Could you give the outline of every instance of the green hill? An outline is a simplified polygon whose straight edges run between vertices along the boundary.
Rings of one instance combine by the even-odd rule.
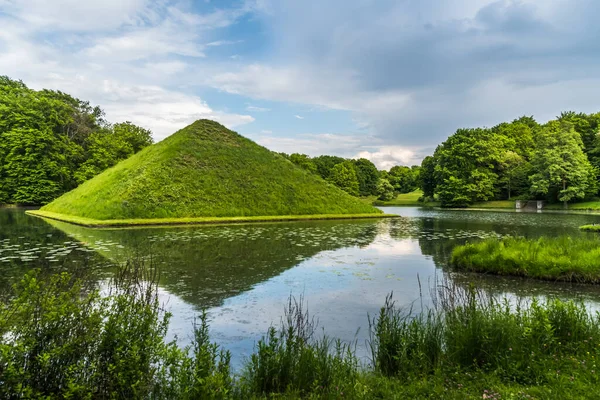
[[[365,204],[317,176],[298,167],[278,155],[211,120],[199,120],[164,140],[147,148],[104,172],[50,203],[34,214],[90,225],[100,221],[128,220],[135,224],[136,220],[188,219],[180,222],[191,222],[195,218],[207,221],[217,218],[244,218],[317,216],[321,217],[360,214],[382,214],[379,210]]]

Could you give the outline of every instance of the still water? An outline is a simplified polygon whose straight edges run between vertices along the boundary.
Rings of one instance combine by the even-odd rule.
[[[474,284],[491,294],[527,297],[532,295],[582,299],[595,307],[600,306],[600,286],[548,283],[472,274],[460,274],[449,271],[446,264],[454,245],[483,238],[516,235],[532,237],[568,234],[579,237],[578,225],[600,222],[600,215],[435,210],[409,207],[389,208],[384,210],[403,217],[382,220],[324,221],[243,225],[97,230],[26,216],[22,210],[0,209],[0,291],[5,291],[28,270],[39,267],[44,271],[83,271],[101,284],[111,277],[115,264],[131,257],[147,257],[160,267],[160,296],[167,309],[173,313],[170,334],[184,344],[189,341],[194,317],[205,307],[210,314],[212,339],[232,351],[234,364],[238,366],[252,351],[257,340],[273,325],[278,325],[289,296],[303,296],[310,312],[329,336],[356,343],[360,354],[366,356],[365,341],[368,337],[368,316],[376,314],[389,293],[393,292],[396,304],[419,310],[431,303],[431,288],[446,278],[459,285]]]

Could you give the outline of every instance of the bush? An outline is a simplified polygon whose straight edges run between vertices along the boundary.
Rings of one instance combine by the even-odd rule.
[[[216,345],[209,343],[206,315],[202,315],[199,326],[195,328],[195,339],[191,348],[179,349],[175,342],[168,343],[164,341],[170,315],[161,311],[157,296],[156,275],[146,275],[143,265],[130,262],[112,282],[110,295],[102,298],[97,290],[87,291],[83,282],[63,273],[46,280],[39,278],[39,270],[28,274],[15,286],[13,297],[0,308],[0,398],[93,398],[97,399],[120,398],[136,399],[147,398],[221,398],[231,391],[228,353],[220,352]]]

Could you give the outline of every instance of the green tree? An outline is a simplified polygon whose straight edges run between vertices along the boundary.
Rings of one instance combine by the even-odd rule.
[[[566,209],[569,201],[584,197],[588,186],[589,178],[592,168],[583,151],[583,144],[580,134],[575,131],[573,124],[569,122],[551,121],[542,129],[537,137],[537,143],[531,166],[538,172],[530,177],[532,193],[536,195],[546,195],[555,193],[556,199],[563,202]]]
[[[377,187],[377,191],[378,199],[381,200],[385,201],[389,201],[394,199],[396,195],[394,188],[388,180],[384,179],[380,179],[378,182]]]
[[[379,172],[376,166],[369,160],[364,158],[352,160],[352,162],[356,170],[356,173],[359,184],[359,194],[362,196],[377,195],[377,186],[379,179]]]
[[[289,160],[293,163],[308,171],[317,174],[317,168],[315,164],[309,156],[305,154],[294,153],[289,156]]]
[[[106,169],[115,165],[119,162],[128,158],[145,147],[149,146],[152,142],[151,132],[128,122],[116,124],[111,127],[101,129],[89,135],[86,141],[86,160],[75,173],[75,178],[79,184],[91,178]]]
[[[507,197],[510,201],[511,197],[512,186],[514,182],[514,177],[518,169],[525,161],[523,157],[518,154],[514,152],[509,150],[504,153],[500,161],[500,168],[504,173],[504,181],[506,181]]]
[[[23,82],[0,76],[0,203],[44,204],[77,186],[77,184],[128,157],[152,142],[150,132],[128,122],[111,126],[104,119],[104,112],[98,107],[59,91],[46,90],[36,91],[28,88]]]
[[[494,198],[498,179],[497,169],[506,147],[507,140],[504,136],[496,134],[493,130],[477,128],[478,129],[460,129],[445,142],[437,148],[435,154],[436,162],[435,171],[436,189],[443,206],[463,206],[478,201],[485,201]]]
[[[408,193],[413,191],[418,188],[419,184],[419,170],[418,170],[404,166],[395,166],[390,169],[389,174],[389,181],[392,185],[397,193]]]
[[[435,173],[436,159],[432,156],[427,156],[422,161],[419,179],[420,181],[420,186],[424,196],[427,197],[433,198],[436,187]]]
[[[315,163],[317,169],[317,173],[324,179],[328,179],[334,166],[343,162],[346,161],[345,159],[340,157],[327,155],[323,155],[321,156],[315,157],[311,160]]]
[[[345,161],[335,165],[332,169],[329,177],[329,181],[348,193],[354,196],[359,196],[359,184],[356,172],[353,163],[349,161]]]

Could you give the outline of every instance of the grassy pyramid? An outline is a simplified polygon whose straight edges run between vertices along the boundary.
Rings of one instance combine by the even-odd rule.
[[[336,214],[376,214],[381,212],[349,195],[318,177],[296,166],[281,156],[228,129],[216,122],[208,120],[199,120],[162,141],[145,149],[88,181],[42,208],[42,212],[99,220],[172,219],[183,218],[216,217],[289,216]]]

